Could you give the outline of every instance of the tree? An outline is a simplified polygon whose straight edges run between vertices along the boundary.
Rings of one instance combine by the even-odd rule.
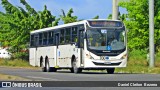
[[[127,16],[127,14],[123,14],[121,15],[120,11],[118,14],[118,20],[122,20],[122,21],[126,20]],[[106,19],[112,19],[112,14],[109,14],[108,18]]]
[[[94,19],[99,19],[99,16],[98,15],[93,18]]]
[[[40,28],[51,27],[52,26],[52,22],[55,21],[55,16],[52,16],[50,11],[48,9],[47,11],[47,6],[45,4],[43,12],[40,12],[40,16],[39,14],[40,18]]]
[[[52,21],[52,26],[57,26],[59,22],[60,18],[56,19],[53,23]]]
[[[64,24],[70,23],[78,21],[77,18],[77,16],[72,16],[72,12],[73,14],[74,12],[72,8],[68,11],[67,16],[65,13],[63,9],[62,10],[62,14],[64,15],[60,15],[61,18],[64,22]]]
[[[124,20],[125,24],[129,30],[128,35],[128,45],[130,49],[143,49],[148,48],[149,40],[149,13],[148,0],[130,0],[126,2],[120,2],[119,5],[124,8],[126,8],[128,12],[127,17],[128,18]],[[160,46],[160,39],[159,41],[160,35],[160,25],[159,27],[160,21],[160,2],[159,0],[155,0],[155,4],[154,2],[155,8],[154,6],[155,10],[154,12],[155,18],[154,16],[155,28],[155,41],[154,41],[157,46]]]
[[[51,15],[50,11],[48,10],[46,5],[44,6],[44,10],[42,11],[38,11],[38,12],[33,9],[25,0],[20,0],[20,1],[25,7],[25,9],[24,9],[21,7],[17,7],[13,5],[7,0],[2,0],[2,3],[1,3],[6,12],[0,12],[0,34],[1,34],[0,38],[0,42],[1,42],[3,46],[8,46],[10,51],[11,51],[14,57],[18,58],[22,58],[29,54],[26,52],[28,48],[30,33],[30,31],[38,29],[47,27],[51,27],[53,22],[55,21],[55,16]],[[59,19],[56,19],[56,22],[55,24],[56,26],[59,20]]]

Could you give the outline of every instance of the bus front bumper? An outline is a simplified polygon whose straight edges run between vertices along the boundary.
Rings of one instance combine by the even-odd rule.
[[[90,60],[86,60],[84,66],[84,68],[109,68],[122,67],[126,67],[127,63],[127,59],[115,60],[94,60],[88,59]]]

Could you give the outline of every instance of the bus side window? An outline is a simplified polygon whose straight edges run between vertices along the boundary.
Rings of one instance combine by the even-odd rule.
[[[60,32],[60,43],[61,45],[65,43],[64,34],[64,29],[61,29]]]
[[[71,35],[70,37],[71,31],[70,29],[72,28],[66,28],[65,31],[65,42],[66,44],[70,43],[70,39]]]
[[[41,47],[42,43],[42,33],[39,33],[39,44]]]
[[[72,42],[76,42],[77,43],[78,42],[77,31],[77,27],[73,27],[72,30]]]
[[[30,44],[31,47],[35,46],[34,43],[34,35],[31,35],[31,46]]]
[[[84,34],[83,30],[81,31],[80,32],[80,47],[83,48],[84,46]]]
[[[43,45],[47,45],[48,44],[47,39],[47,32],[44,32],[43,35]]]
[[[49,33],[49,42],[47,42],[51,45],[55,44],[54,43],[54,32],[52,31],[50,32]]]

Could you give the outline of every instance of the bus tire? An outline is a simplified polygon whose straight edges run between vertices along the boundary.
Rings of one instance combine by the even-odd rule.
[[[115,68],[108,68],[106,69],[108,73],[109,74],[114,74],[114,72]]]
[[[54,67],[50,67],[48,59],[47,59],[45,63],[46,72],[56,72],[58,70]]]
[[[71,73],[75,73],[74,72],[73,68],[70,69]]]
[[[73,71],[75,74],[83,72],[82,71],[82,69],[77,67],[76,64],[76,60],[73,60],[72,63],[72,68],[71,73]]]
[[[49,65],[48,58],[45,62],[46,72],[50,72],[51,70]]]
[[[42,72],[46,72],[46,68],[43,63],[43,61],[42,59],[40,65],[42,69]]]
[[[57,72],[57,69],[54,67],[50,67],[50,72]]]

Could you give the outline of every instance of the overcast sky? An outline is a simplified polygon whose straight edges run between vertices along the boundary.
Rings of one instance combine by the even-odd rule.
[[[50,10],[53,16],[54,15],[58,17],[62,14],[61,11],[62,8],[66,13],[71,8],[73,8],[74,14],[72,14],[78,16],[78,19],[89,19],[95,17],[97,15],[99,15],[100,18],[105,19],[109,16],[108,15],[112,13],[112,0],[26,0],[29,4],[32,7],[37,11],[42,11],[44,9],[44,5],[47,5],[48,10]],[[24,7],[21,3],[20,5],[20,0],[7,0],[14,5]],[[119,11],[122,13],[127,13],[125,9],[121,8],[119,8]],[[4,10],[1,4],[0,7],[0,11],[3,11],[4,13]],[[1,0],[0,0],[0,4],[1,2]]]

